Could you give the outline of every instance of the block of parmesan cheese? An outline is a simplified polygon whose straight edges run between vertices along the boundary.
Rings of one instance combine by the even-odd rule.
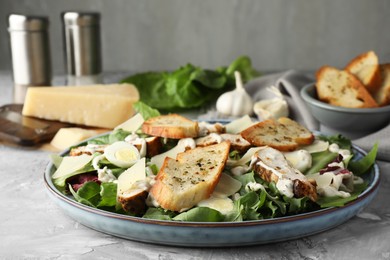
[[[108,128],[113,128],[129,119],[134,114],[133,103],[139,100],[139,94],[134,85],[128,84],[114,84],[110,85],[73,86],[51,87],[30,87],[27,92],[22,113],[26,116],[31,116],[51,120],[55,120],[89,126]]]

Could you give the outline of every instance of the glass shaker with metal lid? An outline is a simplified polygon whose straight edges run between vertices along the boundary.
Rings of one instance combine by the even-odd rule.
[[[14,103],[24,103],[25,95],[28,87],[33,86],[50,86],[52,77],[49,38],[49,34],[48,30],[49,26],[49,22],[47,17],[39,16],[29,16],[17,14],[12,14],[8,17],[9,25],[8,29],[10,36],[10,41],[12,61],[14,86]]]
[[[102,71],[101,46],[100,35],[100,14],[91,12],[65,12],[62,14],[64,29],[65,53],[66,65],[68,77],[68,85],[83,85],[101,83],[102,79],[101,73]]]

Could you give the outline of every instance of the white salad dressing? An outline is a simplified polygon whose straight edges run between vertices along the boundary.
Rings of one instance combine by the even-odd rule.
[[[293,180],[297,179],[302,180],[306,180],[306,179],[305,175],[304,175],[297,170],[292,168],[282,167],[278,166],[280,167],[280,170],[279,171],[267,165],[264,162],[260,161],[259,161],[255,164],[259,165],[267,170],[272,171],[279,179],[289,179]]]
[[[250,166],[258,165],[264,169],[273,173],[277,177],[272,181],[276,181],[276,186],[280,193],[288,197],[293,197],[294,193],[293,188],[293,184],[294,180],[308,181],[305,175],[304,175],[298,170],[292,167],[282,153],[274,149],[270,149],[266,150],[259,150],[252,158]]]
[[[133,132],[130,136],[129,134],[125,139],[125,142],[127,142],[135,146],[140,146],[139,153],[140,151],[140,156],[141,158],[146,156],[147,148],[146,140],[144,138],[140,138],[138,135]]]
[[[281,194],[285,195],[287,197],[291,198],[294,196],[293,189],[293,181],[288,179],[279,179],[277,183],[276,184],[277,189],[279,190]]]
[[[255,182],[250,182],[246,184],[245,189],[247,192],[254,191],[256,192],[257,191],[261,189],[263,190],[265,189],[263,185],[259,183]]]
[[[98,180],[102,182],[116,182],[117,180],[117,179],[110,169],[108,169],[106,165],[102,170],[99,166],[99,161],[104,159],[106,157],[103,155],[99,155],[94,158],[93,157],[92,164],[93,168],[97,171],[98,175]]]

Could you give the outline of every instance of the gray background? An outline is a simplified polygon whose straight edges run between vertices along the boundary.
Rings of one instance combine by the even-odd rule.
[[[342,67],[352,58],[363,51],[374,50],[378,54],[382,63],[390,61],[390,1],[382,0],[329,0],[325,1],[315,0],[296,0],[292,1],[274,0],[159,0],[105,0],[69,0],[65,1],[51,0],[0,0],[0,69],[11,70],[11,65],[7,27],[7,15],[11,13],[48,15],[51,23],[50,32],[53,70],[57,74],[64,74],[64,62],[60,13],[65,10],[96,11],[102,13],[102,22],[103,66],[105,71],[137,71],[174,69],[189,62],[203,67],[212,68],[229,63],[237,57],[244,54],[250,56],[256,69],[268,71],[289,69],[314,70],[324,64]]]

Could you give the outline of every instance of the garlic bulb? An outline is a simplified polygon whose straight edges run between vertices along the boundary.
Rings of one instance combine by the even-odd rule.
[[[262,100],[255,103],[253,109],[256,115],[258,116],[259,120],[266,120],[272,118],[277,119],[281,117],[287,117],[289,113],[288,109],[288,105],[281,92],[276,87],[272,86],[266,90],[270,91],[276,95],[276,98]]]
[[[216,105],[217,111],[222,114],[234,116],[238,116],[251,115],[253,110],[253,102],[251,98],[244,89],[240,73],[237,71],[235,71],[236,89],[232,91],[227,92],[221,95],[218,99]]]

